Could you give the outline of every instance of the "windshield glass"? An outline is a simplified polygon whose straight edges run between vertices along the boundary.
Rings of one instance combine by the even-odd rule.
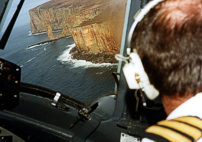
[[[127,0],[26,0],[16,22],[5,49],[0,51],[0,57],[7,60],[15,63],[22,68],[22,72],[21,81],[24,82],[41,86],[57,91],[59,91],[81,101],[85,101],[94,99],[102,95],[106,95],[110,93],[114,93],[115,86],[115,82],[110,72],[116,72],[118,64],[114,57],[120,50],[124,21]],[[9,20],[16,9],[19,0],[13,0],[5,25],[8,25]],[[3,27],[5,30],[6,26]]]

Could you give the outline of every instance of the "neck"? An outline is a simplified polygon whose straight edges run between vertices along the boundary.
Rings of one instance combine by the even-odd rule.
[[[183,96],[179,96],[178,92],[177,94],[173,95],[174,96],[163,95],[161,96],[161,100],[163,104],[166,114],[168,115],[179,106],[183,103],[187,101],[189,99],[194,96],[193,94],[189,93],[187,93]]]

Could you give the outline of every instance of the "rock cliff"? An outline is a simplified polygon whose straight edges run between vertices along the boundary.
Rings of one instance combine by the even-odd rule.
[[[87,52],[91,54],[92,53],[96,54],[101,53],[117,53],[119,48],[114,38],[114,36],[111,30],[112,28],[112,26],[108,23],[110,22],[105,22],[98,24],[94,24],[81,27],[75,28],[70,29],[71,34],[73,37],[78,50],[78,52]]]
[[[69,35],[71,34],[75,42],[76,46],[71,52],[74,58],[88,60],[95,62],[106,62],[107,60],[111,62],[116,62],[114,58],[114,54],[118,53],[120,49],[122,33],[124,21],[125,11],[127,0],[65,0],[52,0],[48,2],[30,10],[29,12],[31,19],[30,23],[31,27],[31,32],[34,33],[38,32],[47,31],[50,40],[51,39],[58,38]],[[62,35],[53,36],[52,31],[62,29]]]
[[[69,33],[67,29],[69,29],[66,27],[73,27],[77,26],[84,21],[87,21],[91,19],[100,14],[100,13],[106,6],[108,2],[107,0],[101,0],[97,1],[93,0],[52,0],[50,1],[45,3],[34,8],[29,10],[31,31],[33,33],[37,33],[46,31],[46,29],[44,21],[48,21],[52,29],[53,30],[57,30],[62,29],[65,31],[62,33]]]
[[[75,58],[91,60],[94,62],[117,62],[114,57],[114,53],[115,54],[119,53],[121,44],[121,40],[122,36],[126,4],[126,0],[111,0],[108,4],[104,11],[103,11],[97,16],[87,21],[83,21],[78,27],[72,27],[70,30],[71,34],[73,37],[76,45],[76,49],[72,50],[73,56]],[[86,58],[86,54],[87,54],[89,58]],[[101,56],[101,55],[106,55],[102,57]]]

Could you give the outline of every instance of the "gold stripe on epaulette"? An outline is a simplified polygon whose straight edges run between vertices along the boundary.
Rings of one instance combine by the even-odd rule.
[[[146,132],[155,134],[165,138],[170,141],[173,142],[191,142],[191,140],[184,136],[176,132],[169,129],[163,127],[157,126],[153,125],[155,126],[152,126],[147,129],[146,128]]]
[[[181,132],[188,135],[188,136],[193,137],[193,138],[195,141],[199,139],[200,138],[202,134],[200,130],[194,127],[180,122],[174,121],[167,121],[163,120],[165,121],[161,121],[157,123],[159,125],[166,126],[170,128],[172,128]]]
[[[200,118],[192,117],[188,117],[190,116],[186,117],[181,117],[173,119],[174,120],[175,120],[187,123],[194,126],[199,128],[202,129],[202,120],[198,119]]]

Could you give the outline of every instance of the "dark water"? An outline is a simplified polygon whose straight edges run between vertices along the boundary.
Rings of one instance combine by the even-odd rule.
[[[76,61],[69,59],[65,58],[70,55],[66,51],[72,46],[67,46],[74,44],[74,40],[71,38],[63,38],[58,40],[54,42],[46,43],[41,45],[31,46],[32,45],[48,39],[47,34],[33,35],[29,35],[30,28],[29,24],[25,24],[27,25],[19,26],[14,29],[10,38],[4,51],[0,51],[0,57],[8,60],[17,64],[22,67],[22,82],[25,82],[38,85],[58,91],[77,99],[84,101],[94,99],[102,95],[107,94],[114,91],[115,84],[113,78],[110,73],[117,70],[117,65],[106,64],[100,65],[94,65],[90,63],[86,63],[85,61]]]

